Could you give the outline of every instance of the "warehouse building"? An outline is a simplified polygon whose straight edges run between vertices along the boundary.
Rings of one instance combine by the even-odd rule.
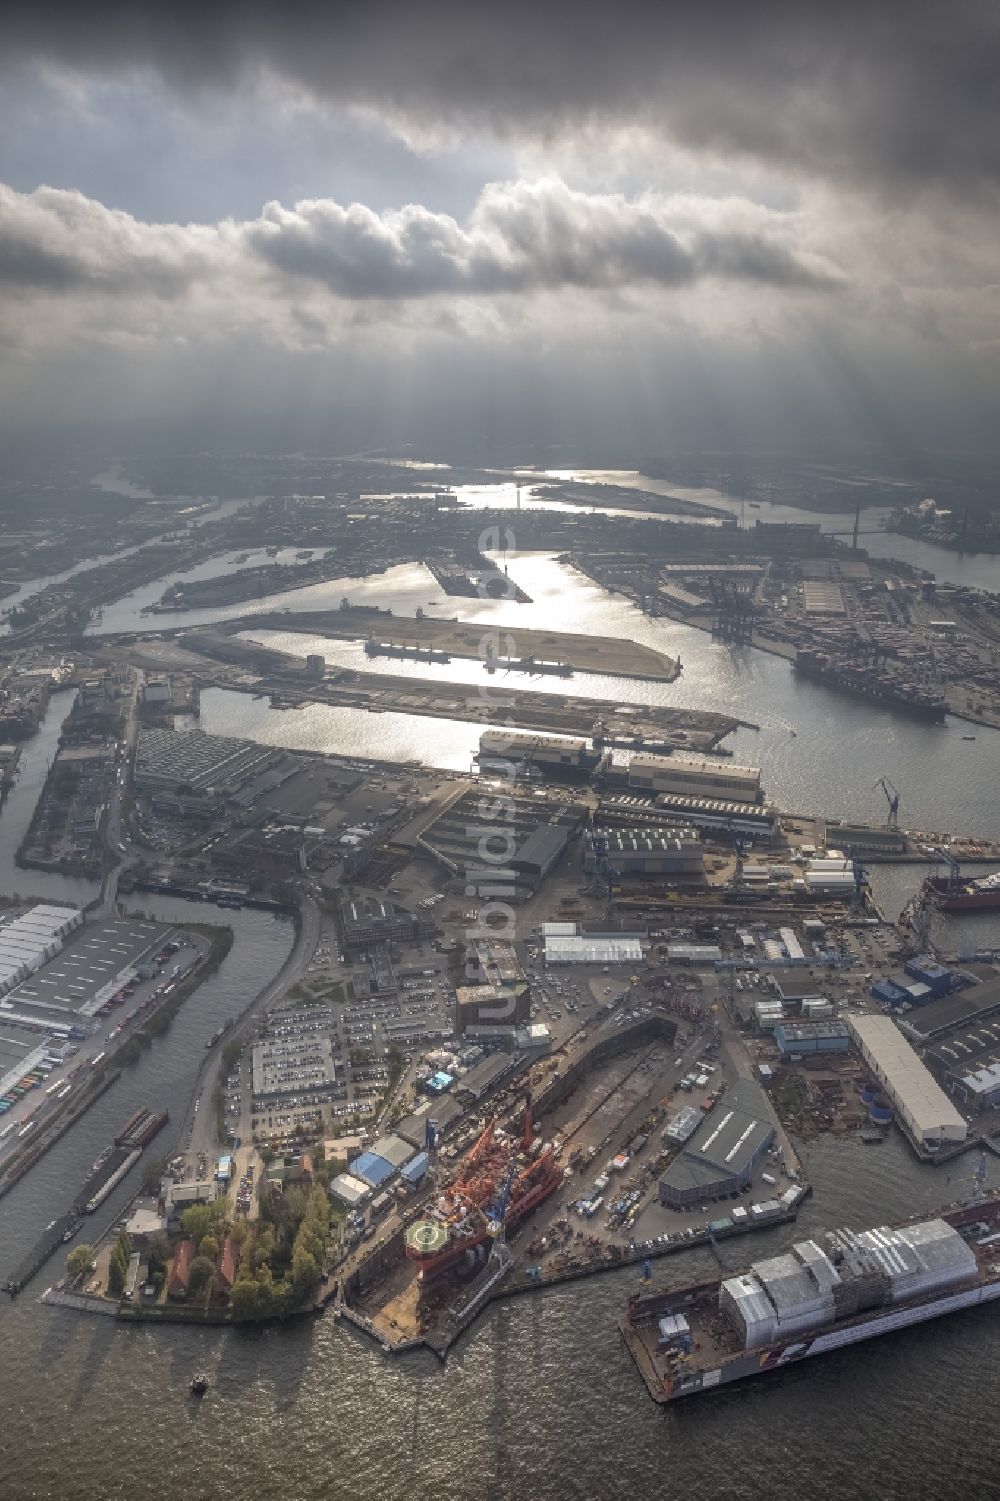
[[[906,848],[906,835],[899,830],[837,823],[827,820],[827,839],[835,842],[840,849],[877,853],[903,853]]]
[[[544,941],[544,958],[546,967],[575,964],[609,965],[614,964],[636,964],[642,961],[642,935],[619,933],[581,933],[576,936],[547,936]]]
[[[631,788],[653,792],[694,796],[703,798],[753,804],[763,801],[759,769],[681,757],[637,754],[632,756],[628,771],[628,781]]]
[[[777,813],[758,804],[675,793],[659,793],[655,799],[655,807],[661,818],[678,821],[698,829],[723,831],[730,837],[737,835],[751,841],[768,844],[773,838],[777,822]]]
[[[5,1003],[14,1011],[48,1020],[62,1014],[67,1021],[71,1014],[86,1017],[96,1016],[120,989],[151,963],[169,935],[169,927],[134,919],[105,922],[93,921],[75,929],[64,946],[61,939],[57,941],[58,951],[10,992]]]
[[[966,1104],[978,1109],[993,1108],[1000,1100],[1000,1015],[981,1020],[969,1027],[952,1029],[934,1042],[924,1055],[924,1060],[949,1094],[961,1098]]]
[[[905,972],[913,981],[924,984],[928,988],[930,999],[938,999],[956,989],[957,977],[952,970],[940,964],[931,955],[922,955],[908,959],[904,966]]]
[[[416,843],[465,886],[488,875],[491,888],[502,882],[509,890],[509,900],[525,900],[533,894],[562,857],[570,837],[583,822],[584,808],[577,804],[516,795],[507,790],[503,799],[502,818],[497,815],[495,800],[484,796],[481,788],[473,788],[448,805],[416,838]]]
[[[684,1143],[690,1139],[701,1124],[704,1117],[703,1109],[693,1106],[683,1106],[670,1119],[661,1133],[665,1142]]]
[[[932,1150],[965,1140],[968,1133],[967,1122],[944,1093],[891,1018],[884,1016],[858,1015],[849,1017],[848,1025],[861,1057],[881,1085],[907,1131],[917,1145]]]
[[[339,1175],[332,1180],[329,1186],[330,1195],[350,1209],[355,1209],[362,1205],[369,1196],[371,1192],[369,1185],[349,1173]]]
[[[1000,1062],[994,1061],[964,1073],[955,1072],[951,1080],[954,1093],[963,1099],[967,1105],[976,1110],[995,1109],[1000,1103]]]
[[[507,730],[486,730],[481,734],[477,761],[482,774],[498,773],[508,776],[523,776],[532,770],[561,779],[580,779],[589,777],[605,758],[606,753],[590,748],[585,739],[537,734],[520,734]]]
[[[350,895],[340,892],[338,896],[337,911],[338,925],[345,950],[353,954],[360,950],[391,943],[415,943],[433,937],[438,930],[434,919],[425,911],[412,911],[400,902],[376,892],[356,892]]]
[[[766,1098],[760,1086],[751,1080],[738,1080],[726,1093],[661,1177],[659,1185],[660,1201],[671,1208],[682,1209],[737,1191],[751,1182],[753,1171],[775,1139],[775,1127],[770,1117]]]
[[[703,883],[705,878],[704,851],[699,837],[694,829],[662,827],[645,829],[612,828],[587,837],[584,847],[584,870],[591,874],[599,868],[599,858],[594,846],[595,840],[604,841],[607,864],[614,876],[671,876],[688,882]]]
[[[841,1052],[846,1052],[850,1049],[851,1037],[847,1026],[841,1022],[805,1022],[798,1024],[782,1023],[774,1028],[775,1041],[783,1057]]]
[[[523,1054],[495,1053],[469,1071],[457,1084],[456,1093],[462,1098],[477,1103],[494,1092],[502,1085],[527,1066],[529,1059]],[[444,1131],[445,1117],[443,1108],[436,1101],[433,1106],[433,1115]],[[456,1105],[453,1113],[462,1113]],[[401,1129],[400,1134],[407,1134]]]
[[[373,1188],[381,1187],[414,1157],[413,1147],[398,1135],[391,1134],[377,1140],[371,1147],[349,1162],[349,1175]]]
[[[0,995],[6,994],[60,952],[65,938],[84,921],[82,912],[75,908],[37,904],[26,913],[0,925]]]
[[[1000,978],[973,985],[961,991],[930,1003],[900,1019],[900,1028],[918,1045],[935,1044],[954,1030],[961,1030],[1000,1014]]]
[[[806,1000],[821,998],[817,980],[810,974],[801,970],[787,969],[770,973],[770,987],[778,998],[786,1005],[793,1007],[801,1007]]]
[[[213,735],[197,730],[182,732],[159,729],[142,729],[138,735],[134,771],[135,784],[139,789],[149,792],[183,786],[199,792],[233,790],[249,778],[257,775],[278,758],[280,751],[251,741]]]

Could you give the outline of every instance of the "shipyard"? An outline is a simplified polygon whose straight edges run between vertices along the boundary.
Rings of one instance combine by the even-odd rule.
[[[12,928],[7,1017],[36,1047],[13,1055],[4,1139],[15,1181],[47,1116],[31,1109],[33,1085],[69,1107],[56,1041],[80,1079],[79,1048],[116,1068],[149,1003],[167,1000],[205,940],[128,915],[167,897],[229,914],[289,916],[304,947],[292,977],[204,1036],[196,1091],[152,1180],[121,1131],[6,1284],[18,1291],[69,1236],[77,1254],[47,1296],[127,1320],[253,1322],[326,1308],[394,1354],[423,1346],[443,1357],[497,1302],[605,1275],[650,1283],[674,1258],[792,1226],[824,1186],[807,1171],[803,1142],[850,1139],[863,1154],[896,1139],[927,1165],[1000,1150],[992,1032],[964,1051],[1000,975],[988,940],[971,952],[931,938],[948,910],[988,910],[1000,844],[975,831],[910,826],[909,796],[883,768],[858,790],[852,819],[775,797],[756,714],[685,706],[683,656],[637,639],[431,615],[435,603],[383,604],[392,570],[419,551],[445,595],[532,605],[495,545],[455,541],[462,508],[434,489],[368,510],[367,544],[358,552],[355,508],[300,497],[203,522],[203,549],[226,570],[135,593],[124,628],[110,598],[75,669],[76,694],[19,856],[24,867],[96,874],[116,915],[104,930],[117,967],[76,970],[75,946],[96,956],[92,931],[38,968]],[[704,627],[720,639],[751,640],[765,618],[796,617],[785,655],[805,677],[807,653],[825,653],[815,676],[915,715],[943,719],[925,664],[879,677],[925,595],[943,641],[940,603],[916,581],[899,583],[813,529],[699,528],[695,510],[681,544],[690,561],[660,563],[661,606],[701,617],[697,579],[707,587]],[[317,711],[466,726],[471,749],[461,768],[323,752],[210,729],[206,712],[218,692],[281,711]],[[603,531],[601,517],[522,512],[526,530],[657,617],[651,590],[594,544],[581,561],[569,539]],[[880,608],[869,678],[832,682],[849,639],[837,621]],[[876,871],[910,863],[924,870],[899,922],[874,897]],[[335,602],[269,610],[269,598],[323,587]],[[125,1191],[127,1200],[90,1246],[79,1228]],[[953,1028],[920,1034],[919,1015],[961,1001]],[[363,570],[374,593],[342,596],[338,563]],[[353,551],[324,553],[350,523]],[[647,522],[621,522],[651,552]],[[609,699],[604,681],[635,685]]]

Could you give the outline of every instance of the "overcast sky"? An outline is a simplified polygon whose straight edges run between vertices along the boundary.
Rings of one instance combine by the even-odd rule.
[[[80,423],[167,432],[194,421],[203,441],[322,445],[558,449],[608,463],[678,446],[880,441],[888,447],[995,445],[1000,426],[1000,253],[998,247],[1000,8],[992,3],[773,3],[518,3],[366,3],[34,4],[0,9],[0,396],[7,427]]]

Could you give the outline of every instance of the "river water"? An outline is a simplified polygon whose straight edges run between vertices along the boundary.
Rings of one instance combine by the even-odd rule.
[[[995,1495],[1000,1443],[992,1416],[1000,1385],[994,1356],[999,1314],[970,1312],[662,1412],[649,1401],[615,1330],[635,1272],[612,1273],[541,1297],[528,1295],[489,1310],[443,1367],[427,1354],[389,1361],[368,1341],[329,1318],[256,1333],[132,1329],[39,1306],[33,1298],[55,1274],[52,1262],[16,1302],[0,1304],[0,1489],[10,1498],[205,1498],[249,1492],[265,1501],[301,1498],[583,1498],[673,1494],[696,1498],[921,1497]],[[543,555],[521,554],[509,566],[535,604],[446,602],[424,569],[324,586],[326,608],[346,592],[412,614],[417,604],[495,624],[548,624],[633,637],[681,655],[685,674],[669,687],[587,677],[530,684],[625,701],[679,702],[730,712],[763,725],[731,741],[738,758],[762,764],[768,793],[785,805],[877,818],[875,779],[887,772],[902,790],[904,823],[1000,833],[998,736],[977,729],[975,743],[961,741],[962,727],[929,728],[796,681],[783,660],[715,645],[702,633],[642,614]],[[208,1036],[277,970],[291,945],[291,927],[258,913],[227,914],[238,940],[220,972],[185,1005],[170,1030],[0,1206],[0,1260],[12,1264],[73,1194],[85,1169],[120,1121],[141,1103],[183,1110]],[[919,1166],[896,1138],[880,1148],[822,1139],[805,1145],[806,1171],[818,1187],[797,1225],[723,1250],[729,1265],[770,1252],[806,1231],[843,1222],[863,1226],[936,1206],[967,1191],[971,1159],[943,1171]],[[205,693],[203,728],[358,754],[403,755],[464,769],[477,735],[468,726],[319,709],[277,714],[245,695]],[[60,694],[26,756],[22,777],[0,817],[0,861],[5,889],[70,896],[71,886],[18,871],[11,860],[69,700]],[[657,1280],[710,1275],[717,1265],[706,1252],[657,1264]],[[887,907],[902,906],[917,872],[877,872],[877,891]],[[163,917],[205,917],[201,906],[147,896],[135,905]],[[186,1394],[191,1372],[203,1367],[211,1378],[210,1396],[197,1405]],[[478,681],[477,665],[454,662],[441,671],[451,679]],[[126,1182],[97,1217],[99,1228],[119,1210],[131,1190]],[[353,645],[318,643],[330,660],[352,660]]]

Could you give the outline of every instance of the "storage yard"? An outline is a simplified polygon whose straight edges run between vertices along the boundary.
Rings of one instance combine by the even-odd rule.
[[[28,1166],[70,1119],[117,1076],[121,1052],[142,1037],[158,1011],[191,986],[211,947],[205,938],[137,919],[86,921],[81,911],[38,904],[20,918],[7,922],[0,932],[18,933],[28,972],[0,1001],[0,1188],[3,1193],[27,1162]],[[38,933],[43,944],[32,960],[23,943],[27,932]]]

